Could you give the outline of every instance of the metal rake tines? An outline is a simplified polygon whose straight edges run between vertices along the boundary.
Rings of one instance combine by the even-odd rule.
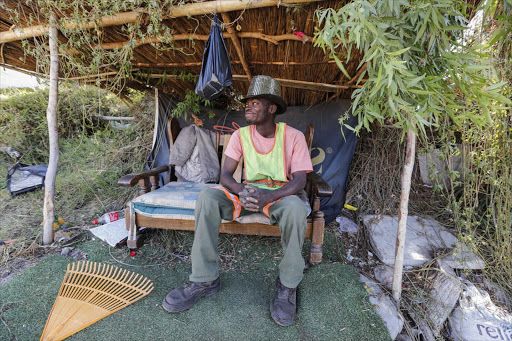
[[[150,293],[153,289],[153,284],[150,280],[139,274],[107,264],[103,264],[87,261],[83,261],[78,263],[68,264],[66,274],[40,340],[61,340],[83,329],[101,319],[131,304]]]

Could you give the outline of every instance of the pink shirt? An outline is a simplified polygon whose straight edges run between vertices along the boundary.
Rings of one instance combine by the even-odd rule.
[[[298,171],[306,171],[307,173],[313,171],[311,160],[309,152],[304,135],[301,131],[286,125],[285,134],[285,152],[287,176],[289,180],[293,179],[292,174]],[[251,125],[251,136],[256,150],[260,153],[267,153],[274,147],[274,138],[265,138],[258,133],[254,125]],[[243,154],[241,140],[239,130],[236,130],[233,134],[224,152],[229,157],[237,161],[239,161]]]

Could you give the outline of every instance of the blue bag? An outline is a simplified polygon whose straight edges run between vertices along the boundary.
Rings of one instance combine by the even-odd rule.
[[[232,82],[232,73],[230,61],[223,37],[219,21],[215,13],[209,37],[206,43],[203,56],[201,72],[195,90],[196,94],[206,100],[211,100],[218,97],[226,87],[231,86]]]

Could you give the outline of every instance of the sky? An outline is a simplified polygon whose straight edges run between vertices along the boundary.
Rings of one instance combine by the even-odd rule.
[[[28,87],[32,88],[42,86],[38,82],[38,78],[33,76],[6,68],[0,66],[0,88],[17,87]]]

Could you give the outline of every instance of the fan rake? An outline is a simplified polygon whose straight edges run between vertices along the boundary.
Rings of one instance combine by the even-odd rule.
[[[153,289],[153,283],[143,276],[111,265],[85,261],[69,264],[61,287],[41,337],[41,341],[51,341],[62,340],[107,316],[131,304],[149,294]]]

